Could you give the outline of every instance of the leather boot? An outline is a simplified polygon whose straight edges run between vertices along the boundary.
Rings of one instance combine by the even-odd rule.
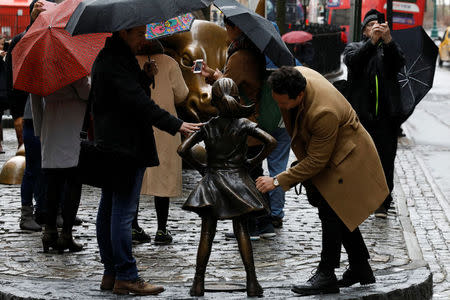
[[[83,246],[82,245],[75,242],[72,235],[72,232],[61,232],[60,236],[57,241],[58,251],[61,255],[64,251],[64,250],[69,249],[69,252],[78,252],[83,250]]]
[[[304,284],[300,285],[294,285],[292,289],[293,292],[303,295],[330,294],[331,293],[339,293],[339,288],[337,284],[337,280],[334,271],[326,271],[319,268],[315,274]]]
[[[338,282],[338,287],[348,287],[358,282],[362,285],[371,284],[376,282],[375,278],[372,270],[368,262],[362,264],[354,264],[349,267],[344,273],[342,278]]]
[[[113,290],[115,282],[115,276],[113,275],[105,274],[104,276],[103,274],[102,281],[100,287],[101,290]]]
[[[57,249],[58,232],[56,227],[51,227],[45,224],[42,236],[43,252],[46,253],[48,252],[50,247],[54,249],[54,250]]]
[[[33,213],[33,207],[31,206],[22,206],[21,209],[21,215],[19,227],[23,230],[38,231],[42,230],[41,226],[34,220]]]
[[[136,280],[131,281],[115,280],[113,291],[114,294],[126,295],[130,294],[139,295],[156,295],[164,291],[164,288],[161,286],[157,286],[146,282],[142,279],[138,277]]]
[[[14,126],[18,143],[18,149],[23,143],[23,119],[24,118],[20,117],[14,120]]]

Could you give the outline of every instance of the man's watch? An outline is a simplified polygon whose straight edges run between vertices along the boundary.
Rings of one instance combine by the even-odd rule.
[[[275,187],[279,187],[280,185],[278,180],[277,177],[274,177],[273,180],[273,184]]]

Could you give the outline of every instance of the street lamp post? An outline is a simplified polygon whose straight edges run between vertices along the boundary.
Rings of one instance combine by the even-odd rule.
[[[349,33],[349,37],[351,37],[353,43],[354,42],[360,41],[361,37],[361,16],[362,0],[350,0],[351,2],[351,21]]]
[[[433,6],[434,10],[433,19],[433,26],[431,32],[431,38],[438,38],[437,21],[437,6],[436,1],[438,0],[433,0]]]
[[[301,3],[303,11],[303,22],[306,26],[307,13],[306,15],[306,8],[309,4],[310,0],[301,0]]]

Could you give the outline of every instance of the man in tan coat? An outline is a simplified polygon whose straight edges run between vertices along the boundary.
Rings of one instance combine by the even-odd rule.
[[[318,207],[322,228],[322,247],[321,260],[316,274],[304,284],[294,286],[292,290],[297,293],[307,295],[339,292],[339,287],[349,286],[355,283],[366,284],[376,282],[368,262],[369,254],[358,227],[383,201],[388,193],[388,189],[382,167],[373,141],[358,119],[355,112],[345,98],[320,74],[306,67],[282,67],[270,76],[269,81],[273,90],[273,97],[277,102],[281,110],[286,128],[292,138],[291,147],[298,160],[297,164],[273,178],[266,176],[259,177],[256,182],[258,189],[262,192],[268,192],[279,186],[286,191],[298,183],[302,183],[307,191],[308,201],[314,206]],[[344,273],[343,279],[337,281],[334,271],[339,266],[342,243],[349,257],[350,268]]]

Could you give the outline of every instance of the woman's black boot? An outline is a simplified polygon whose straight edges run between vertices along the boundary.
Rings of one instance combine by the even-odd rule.
[[[82,245],[77,243],[73,240],[72,233],[65,232],[61,232],[57,242],[57,245],[59,253],[61,254],[67,249],[71,252],[78,252],[83,250],[83,246]]]
[[[45,224],[42,236],[43,251],[46,253],[48,252],[50,248],[57,249],[58,233],[56,226],[52,227]]]

